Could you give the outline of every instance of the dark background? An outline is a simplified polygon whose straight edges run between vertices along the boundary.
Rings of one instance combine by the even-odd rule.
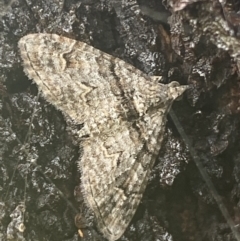
[[[239,66],[240,44],[239,40],[240,6],[239,1],[229,0],[225,4],[215,0],[210,1],[150,0],[133,1],[115,0],[18,0],[7,1],[1,0],[0,31],[0,193],[0,240],[44,240],[48,241],[71,240],[105,240],[98,231],[92,217],[87,215],[80,189],[80,172],[76,169],[79,158],[79,148],[72,124],[67,125],[61,113],[39,96],[37,87],[24,75],[17,45],[20,38],[29,33],[47,32],[61,35],[83,41],[112,55],[119,57],[150,75],[161,75],[164,84],[176,80],[181,84],[189,84],[190,88],[185,94],[182,100],[174,104],[173,108],[200,158],[204,154],[206,158],[201,160],[236,225],[240,222],[240,176],[239,129],[240,97]],[[128,229],[120,240],[133,241],[169,241],[206,241],[235,240],[231,231],[193,161],[186,146],[173,123],[169,117],[163,144],[141,203]],[[84,234],[84,239],[80,238],[74,223],[75,211],[58,193],[56,186],[79,212],[80,227]],[[18,229],[23,229],[23,222],[26,230],[22,233]]]

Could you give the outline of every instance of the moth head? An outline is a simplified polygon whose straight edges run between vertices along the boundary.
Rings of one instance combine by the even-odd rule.
[[[183,93],[187,88],[188,90],[188,86],[185,85],[185,86],[179,84],[178,82],[174,81],[170,83],[165,85],[166,84],[160,84],[159,82],[159,87],[157,91],[155,97],[153,94],[154,98],[150,98],[151,103],[150,104],[149,106],[157,107],[159,108],[169,106],[171,106],[172,102],[177,99],[180,99]]]
[[[188,87],[189,86],[182,86],[177,82],[175,82],[175,81],[168,84],[164,84],[158,83],[157,85],[151,86],[146,87],[143,91],[145,95],[137,95],[137,97],[139,97],[134,99],[135,103],[135,106],[140,114],[140,115],[146,113],[146,111],[150,111],[149,113],[153,110],[157,108],[157,109],[161,108],[166,109],[170,108],[170,107],[174,100],[179,99],[183,93]]]
[[[189,87],[186,85],[180,85],[178,82],[174,81],[172,82],[167,85],[168,87],[168,95],[169,99],[175,100],[179,100],[180,98],[178,97],[181,97],[185,90],[187,90]]]

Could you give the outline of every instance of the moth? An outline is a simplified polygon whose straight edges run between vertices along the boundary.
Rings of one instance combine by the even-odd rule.
[[[166,85],[159,83],[159,78],[148,76],[131,65],[120,59],[103,52],[82,42],[54,34],[40,34],[30,34],[20,39],[19,44],[20,53],[23,61],[23,68],[28,77],[36,83],[44,98],[62,112],[66,118],[70,118],[77,124],[82,124],[83,128],[78,133],[83,152],[78,164],[81,175],[82,190],[87,204],[94,214],[100,231],[109,241],[113,241],[120,238],[129,224],[138,206],[144,192],[151,169],[160,150],[164,132],[167,114],[174,100],[183,94],[188,86],[180,86],[176,81]]]

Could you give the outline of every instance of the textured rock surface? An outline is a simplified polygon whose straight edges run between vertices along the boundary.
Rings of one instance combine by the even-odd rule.
[[[80,177],[76,169],[79,149],[71,144],[78,130],[68,127],[61,113],[41,98],[36,99],[37,89],[24,74],[17,45],[20,38],[28,34],[41,32],[54,33],[85,42],[114,56],[120,57],[145,73],[157,76],[161,75],[164,84],[175,80],[183,84],[190,84],[191,88],[184,99],[173,106],[176,113],[199,155],[203,153],[208,157],[203,163],[237,225],[239,221],[239,212],[240,187],[239,177],[239,131],[240,127],[239,118],[240,89],[239,84],[238,56],[232,52],[239,52],[237,45],[239,33],[238,1],[231,0],[223,1],[202,1],[186,0],[163,1],[165,8],[159,0],[137,1],[149,16],[144,16],[137,8],[135,1],[127,1],[124,8],[120,8],[116,1],[95,1],[87,0],[81,1],[29,0],[17,0],[5,8],[5,14],[0,20],[0,77],[1,81],[0,92],[1,96],[0,135],[0,201],[0,234],[3,240],[12,221],[11,217],[15,209],[25,200],[26,207],[24,215],[25,230],[23,235],[26,240],[79,240],[74,221],[75,214],[65,200],[60,197],[53,184],[47,181],[41,172],[45,173],[73,204],[76,208],[80,207],[82,223],[85,216],[87,225],[92,230],[84,229],[84,240],[105,240],[96,233],[96,225],[82,204],[82,196],[78,188]],[[182,240],[235,240],[199,173],[189,156],[187,151],[172,122],[168,121],[164,141],[155,166],[150,176],[150,181],[137,212],[121,240]],[[174,12],[174,6],[181,6],[182,10]],[[35,118],[31,121],[35,109]],[[151,16],[161,21],[152,20]],[[165,18],[171,15],[170,20]]]

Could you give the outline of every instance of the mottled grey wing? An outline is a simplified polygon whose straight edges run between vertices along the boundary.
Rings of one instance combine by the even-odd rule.
[[[20,39],[19,44],[24,69],[29,78],[33,79],[37,84],[43,95],[49,102],[53,104],[65,114],[72,118],[78,124],[87,122],[91,119],[96,123],[107,123],[109,118],[116,119],[119,114],[131,112],[132,116],[141,107],[137,101],[134,102],[134,95],[138,95],[143,91],[147,94],[148,89],[152,92],[151,87],[155,85],[156,81],[154,81],[132,66],[121,60],[94,48],[82,42],[53,34],[30,34]],[[85,129],[91,128],[86,124]],[[94,129],[96,132],[101,130]]]
[[[35,81],[46,99],[77,123],[84,123],[83,131],[79,132],[79,138],[84,134],[88,134],[88,138],[83,141],[83,155],[79,164],[82,175],[82,185],[87,203],[96,216],[99,228],[106,238],[111,241],[119,238],[125,230],[133,216],[144,192],[150,171],[161,145],[167,113],[173,100],[183,93],[186,87],[175,86],[175,84],[163,85],[159,84],[156,78],[151,79],[132,66],[121,60],[100,51],[84,43],[53,34],[31,34],[22,38],[19,42],[19,46],[23,62],[24,69],[28,76]]]
[[[121,123],[113,125],[110,130],[112,134],[95,136],[88,139],[83,142],[83,155],[79,164],[82,176],[82,186],[86,200],[89,206],[94,212],[96,216],[99,228],[106,238],[111,241],[116,240],[121,237],[132,218],[138,206],[144,192],[151,169],[161,145],[164,129],[165,119],[165,113],[158,112],[154,114],[154,119],[149,126],[145,123],[135,122],[138,127],[134,127],[133,123],[125,121],[121,121]],[[142,125],[143,129],[138,128]]]

